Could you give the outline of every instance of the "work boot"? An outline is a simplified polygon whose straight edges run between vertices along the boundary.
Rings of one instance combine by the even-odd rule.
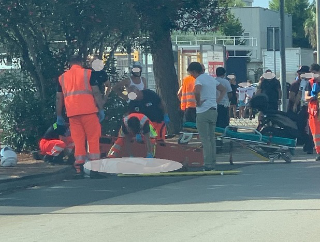
[[[33,151],[32,153],[33,159],[38,160],[42,160],[43,159],[43,155],[40,154],[40,151]]]
[[[64,159],[63,161],[64,154],[62,151],[58,156],[54,156],[52,160],[52,163],[57,164],[64,164]]]
[[[50,155],[45,155],[43,158],[44,162],[52,163],[53,161],[53,159],[54,157]]]
[[[75,178],[77,179],[84,178],[84,173],[85,175],[83,167],[84,164],[76,164],[75,162],[74,166],[76,174],[75,173]]]

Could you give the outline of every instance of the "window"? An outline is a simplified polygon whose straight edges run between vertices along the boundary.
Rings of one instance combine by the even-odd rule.
[[[268,27],[267,30],[267,50],[270,51],[274,51],[272,50],[279,51],[280,49],[280,34],[279,27]],[[275,39],[275,44],[274,42]]]

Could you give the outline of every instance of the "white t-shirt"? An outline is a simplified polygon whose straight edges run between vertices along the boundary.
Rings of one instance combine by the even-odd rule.
[[[246,95],[250,98],[252,98],[254,93],[255,93],[256,89],[256,88],[252,86],[248,86],[247,88],[246,86]]]
[[[196,113],[202,113],[213,107],[217,109],[217,105],[216,98],[217,92],[216,88],[220,83],[214,78],[213,77],[206,74],[201,74],[196,78],[195,85],[201,85],[202,87],[200,93],[200,100],[206,100],[200,107],[196,107]]]
[[[229,108],[230,104],[229,100],[228,95],[227,93],[232,92],[232,90],[231,85],[229,81],[223,78],[219,77],[216,78],[216,79],[220,84],[226,88],[226,93],[222,99],[222,100],[217,104],[222,105]],[[217,89],[217,97],[219,97],[220,93]]]
[[[242,87],[238,87],[237,90],[238,96],[239,94],[238,99],[240,101],[244,101],[245,99],[246,92],[246,88]]]
[[[305,100],[305,91],[307,84],[308,86],[309,81],[308,81],[305,79],[301,79],[299,90],[300,91],[302,92],[301,101],[304,102]]]

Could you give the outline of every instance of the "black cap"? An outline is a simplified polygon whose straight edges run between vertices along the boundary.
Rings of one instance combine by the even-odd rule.
[[[309,71],[309,67],[307,66],[301,66],[297,72],[298,73],[308,73]]]

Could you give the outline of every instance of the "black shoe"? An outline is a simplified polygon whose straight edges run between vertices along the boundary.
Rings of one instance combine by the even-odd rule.
[[[316,158],[316,161],[320,161],[320,156],[319,154]]]
[[[44,162],[52,163],[53,162],[53,158],[55,157],[49,155],[45,155],[43,158]]]
[[[306,151],[307,154],[313,154],[313,150],[308,150],[310,151]]]
[[[40,154],[40,151],[33,151],[32,153],[33,159],[38,160],[42,160],[43,159],[43,155]]]
[[[108,177],[107,176],[96,171],[90,171],[90,178],[93,179],[100,179]]]
[[[52,160],[52,163],[57,164],[65,164],[64,160],[63,159],[63,155],[61,154],[58,156],[54,156]]]

